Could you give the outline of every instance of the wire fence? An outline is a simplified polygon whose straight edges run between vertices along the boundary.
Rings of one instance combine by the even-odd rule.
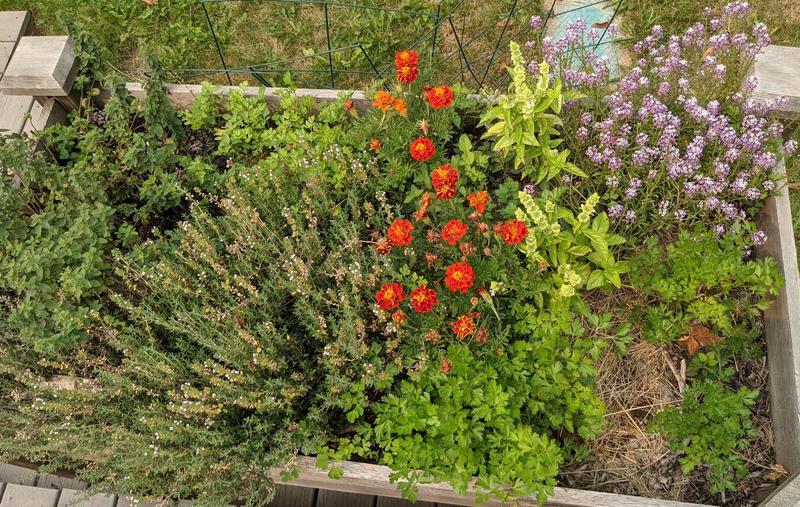
[[[172,69],[181,80],[222,79],[230,85],[251,78],[266,86],[275,86],[289,72],[294,83],[311,88],[345,88],[362,87],[373,80],[387,80],[393,73],[393,53],[401,49],[416,49],[420,55],[420,68],[429,70],[436,81],[448,83],[460,82],[475,88],[495,88],[506,83],[507,44],[509,40],[528,41],[538,29],[535,39],[558,31],[558,25],[586,14],[589,19],[601,20],[592,25],[603,30],[592,50],[613,42],[607,35],[609,27],[617,18],[626,0],[486,0],[481,4],[473,0],[440,0],[433,10],[406,8],[328,0],[199,0],[205,17],[219,63],[219,67]],[[266,5],[283,10],[283,15],[302,17],[315,28],[306,35],[303,44],[317,44],[322,47],[301,50],[293,56],[290,42],[279,48],[280,57],[252,62],[234,62],[225,47],[235,45],[224,42],[219,35],[215,18],[209,7],[216,4],[240,4],[248,15],[271,17],[271,12],[252,7]],[[535,29],[528,21],[534,15],[540,15],[544,23]],[[374,28],[369,24],[371,19],[378,19]]]

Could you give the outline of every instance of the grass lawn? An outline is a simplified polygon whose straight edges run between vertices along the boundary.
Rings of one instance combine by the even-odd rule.
[[[278,0],[209,1],[205,4],[190,0],[0,0],[0,10],[28,9],[33,11],[37,33],[64,33],[69,19],[74,19],[96,36],[107,60],[117,69],[131,78],[141,77],[143,53],[150,50],[158,53],[166,69],[221,68],[220,59],[206,19],[204,4],[213,23],[228,67],[240,67],[269,62],[282,62],[267,66],[270,72],[262,75],[267,82],[280,84],[286,69],[292,68],[295,83],[300,86],[330,87],[329,65],[349,72],[336,72],[335,88],[362,87],[375,77],[369,59],[380,70],[391,64],[393,53],[423,39],[417,46],[427,65],[431,49],[438,2],[434,0],[394,0],[344,1],[329,7],[327,13],[332,52],[331,62],[326,54],[314,54],[327,51],[325,7],[316,2],[289,2]],[[483,80],[484,70],[492,59],[488,78],[502,75],[508,39],[527,40],[530,28],[526,21],[540,10],[537,0],[517,1],[443,0],[439,12],[441,16],[452,13],[452,21],[441,24],[436,37],[436,60],[449,59],[435,67],[436,79],[441,82],[470,81],[470,86],[477,85],[459,55],[454,28],[478,79]],[[175,77],[187,82],[209,79],[209,74],[184,73]],[[250,74],[233,75],[233,82],[255,81]],[[502,32],[503,41],[495,59],[491,57]],[[217,74],[212,80],[225,83],[225,75]],[[510,22],[505,21],[514,5],[515,11]],[[350,2],[361,7],[346,7]]]

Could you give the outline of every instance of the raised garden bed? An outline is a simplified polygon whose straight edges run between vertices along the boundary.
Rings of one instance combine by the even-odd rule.
[[[759,220],[760,225],[769,237],[758,253],[775,258],[786,283],[775,302],[765,313],[765,331],[767,339],[771,405],[777,461],[791,473],[800,470],[800,388],[798,384],[800,356],[797,349],[800,338],[798,307],[791,302],[800,301],[800,284],[798,280],[796,255],[786,192],[783,190],[768,198]],[[342,470],[343,476],[338,479],[329,478],[327,472],[317,470],[312,464],[310,458],[299,458],[299,476],[290,483],[319,488],[393,496],[400,495],[388,481],[389,470],[385,467],[348,461],[336,461],[334,465]],[[594,505],[682,505],[678,503],[562,488],[556,488],[555,493],[547,502],[551,505],[573,506]],[[474,499],[455,494],[450,486],[437,484],[421,484],[417,495],[419,499],[445,503],[470,505]],[[179,107],[190,107],[200,90],[189,85],[168,85],[168,99]],[[324,103],[337,100],[339,92],[303,90],[300,94]],[[354,110],[365,113],[372,101],[359,92],[352,97]],[[283,96],[269,89],[266,93],[267,101],[274,105],[281,102]],[[254,96],[264,92],[256,88],[247,88],[237,96]],[[128,84],[128,88],[134,96],[142,96],[144,91],[140,86]],[[525,505],[537,503],[534,497],[520,497],[519,502]],[[229,94],[233,88],[221,88],[218,93]],[[787,67],[790,74],[796,67]]]

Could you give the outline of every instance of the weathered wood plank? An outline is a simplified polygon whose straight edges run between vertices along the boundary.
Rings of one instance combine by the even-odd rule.
[[[300,88],[295,91],[295,95],[302,97],[308,96],[313,98],[318,104],[322,104],[337,101],[341,93],[353,93],[351,98],[355,109],[362,113],[371,108],[371,102],[367,99],[362,91],[350,91],[318,89],[306,89]],[[202,86],[189,84],[166,84],[165,87],[168,98],[173,106],[179,109],[185,109],[189,108],[197,95],[201,92]],[[258,96],[263,89],[265,98],[272,108],[278,108],[280,104],[280,97],[278,93],[286,90],[281,88],[253,87],[220,86],[215,88],[215,93],[225,96],[229,95],[232,90],[242,90],[244,95],[248,97]],[[126,87],[131,95],[140,99],[144,99],[146,95],[143,85],[139,83],[127,83]],[[101,103],[107,101],[110,95],[109,90],[103,90],[98,98]]]
[[[78,67],[77,59],[71,39],[67,36],[25,36],[20,39],[12,57],[0,81],[0,91],[8,95],[20,95],[54,97],[60,97],[67,96],[71,90]]]
[[[59,491],[57,490],[14,484],[8,484],[0,501],[0,507],[56,507],[59,496]]]
[[[21,133],[26,121],[26,115],[30,112],[34,102],[34,98],[30,96],[13,96],[0,94],[0,135],[18,134]]]
[[[16,484],[32,486],[36,483],[36,474],[35,470],[15,465],[3,463],[0,463],[0,482],[10,484]]]
[[[83,491],[71,489],[62,489],[58,502],[57,507],[115,507],[117,500],[116,495],[99,493],[89,496]]]
[[[0,42],[15,42],[21,38],[26,32],[30,21],[30,12],[26,11],[0,11]]]
[[[278,485],[275,497],[270,505],[276,507],[315,507],[318,494],[318,490],[312,488],[308,488],[286,485]]]
[[[298,478],[291,481],[291,485],[320,488],[319,496],[323,495],[324,490],[331,490],[398,498],[402,495],[389,480],[390,469],[384,466],[346,461],[335,463],[344,470],[344,477],[336,480],[328,478],[327,471],[316,468],[314,458],[298,457],[296,463],[300,471]],[[679,507],[698,506],[699,504],[669,501],[556,487],[554,496],[549,499],[546,505],[553,507]],[[417,500],[444,504],[463,505],[475,505],[474,495],[461,496],[456,494],[447,483],[420,484]],[[538,507],[534,497],[522,497],[516,502],[523,507]],[[281,468],[272,470],[271,477],[278,483],[284,483],[281,479]],[[491,500],[481,505],[489,507],[502,507],[502,503],[496,500]]]
[[[43,130],[53,125],[66,122],[66,111],[55,99],[38,97],[33,103],[30,112],[30,117],[26,120],[22,129],[22,133],[28,136],[32,136],[35,132]]]
[[[420,501],[413,503],[405,499],[401,498],[377,497],[377,502],[376,507],[439,507],[438,505],[430,502]],[[443,503],[441,507],[445,507]]]
[[[777,462],[784,466],[790,473],[800,472],[800,276],[798,272],[797,257],[788,191],[785,186],[778,195],[769,198],[758,219],[759,226],[769,235],[766,244],[757,250],[757,255],[773,257],[777,262],[785,281],[777,300],[764,312],[764,317],[769,373],[771,413]],[[785,175],[785,167],[781,164],[775,169],[778,174]]]
[[[760,507],[795,507],[800,505],[800,474],[796,474],[788,479],[775,491],[760,504]]]
[[[764,100],[774,100],[785,96],[788,101],[788,105],[783,111],[791,115],[800,114],[800,48],[774,45],[770,45],[765,48],[757,55],[753,69],[753,74],[759,81],[753,94],[754,98]]]
[[[16,46],[16,42],[0,42],[0,77],[1,77],[7,65],[10,60]]]
[[[51,474],[44,474],[39,476],[35,486],[39,487],[57,489],[62,489],[83,490],[87,488],[88,484],[82,481],[73,478],[63,477]]]
[[[131,496],[125,496],[119,497],[116,507],[167,507],[175,504],[169,502],[158,503],[156,502],[145,502]]]
[[[375,507],[376,501],[376,497],[372,495],[361,494],[337,491],[329,490],[320,490],[317,497],[316,507]]]

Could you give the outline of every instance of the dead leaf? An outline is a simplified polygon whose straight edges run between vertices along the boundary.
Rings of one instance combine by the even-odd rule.
[[[594,23],[590,26],[593,28],[608,28],[610,24],[610,22],[596,22],[598,23]]]
[[[776,481],[781,478],[788,474],[787,470],[780,464],[775,464],[769,467],[770,471],[763,476],[765,480],[772,481]]]
[[[685,335],[678,340],[678,344],[685,347],[690,357],[692,356],[698,351],[703,348],[720,342],[721,338],[711,332],[709,328],[701,324],[695,323],[690,328],[689,333]]]
[[[425,136],[428,136],[429,128],[430,126],[428,122],[424,119],[423,119],[419,121],[419,126],[421,130]]]
[[[709,47],[704,53],[703,58],[710,56],[714,51],[714,47]]]
[[[509,26],[513,25],[513,20],[509,19],[505,19],[497,23],[496,27],[499,29],[503,29]]]
[[[142,2],[151,7],[155,5],[156,1],[157,0],[141,0]]]

